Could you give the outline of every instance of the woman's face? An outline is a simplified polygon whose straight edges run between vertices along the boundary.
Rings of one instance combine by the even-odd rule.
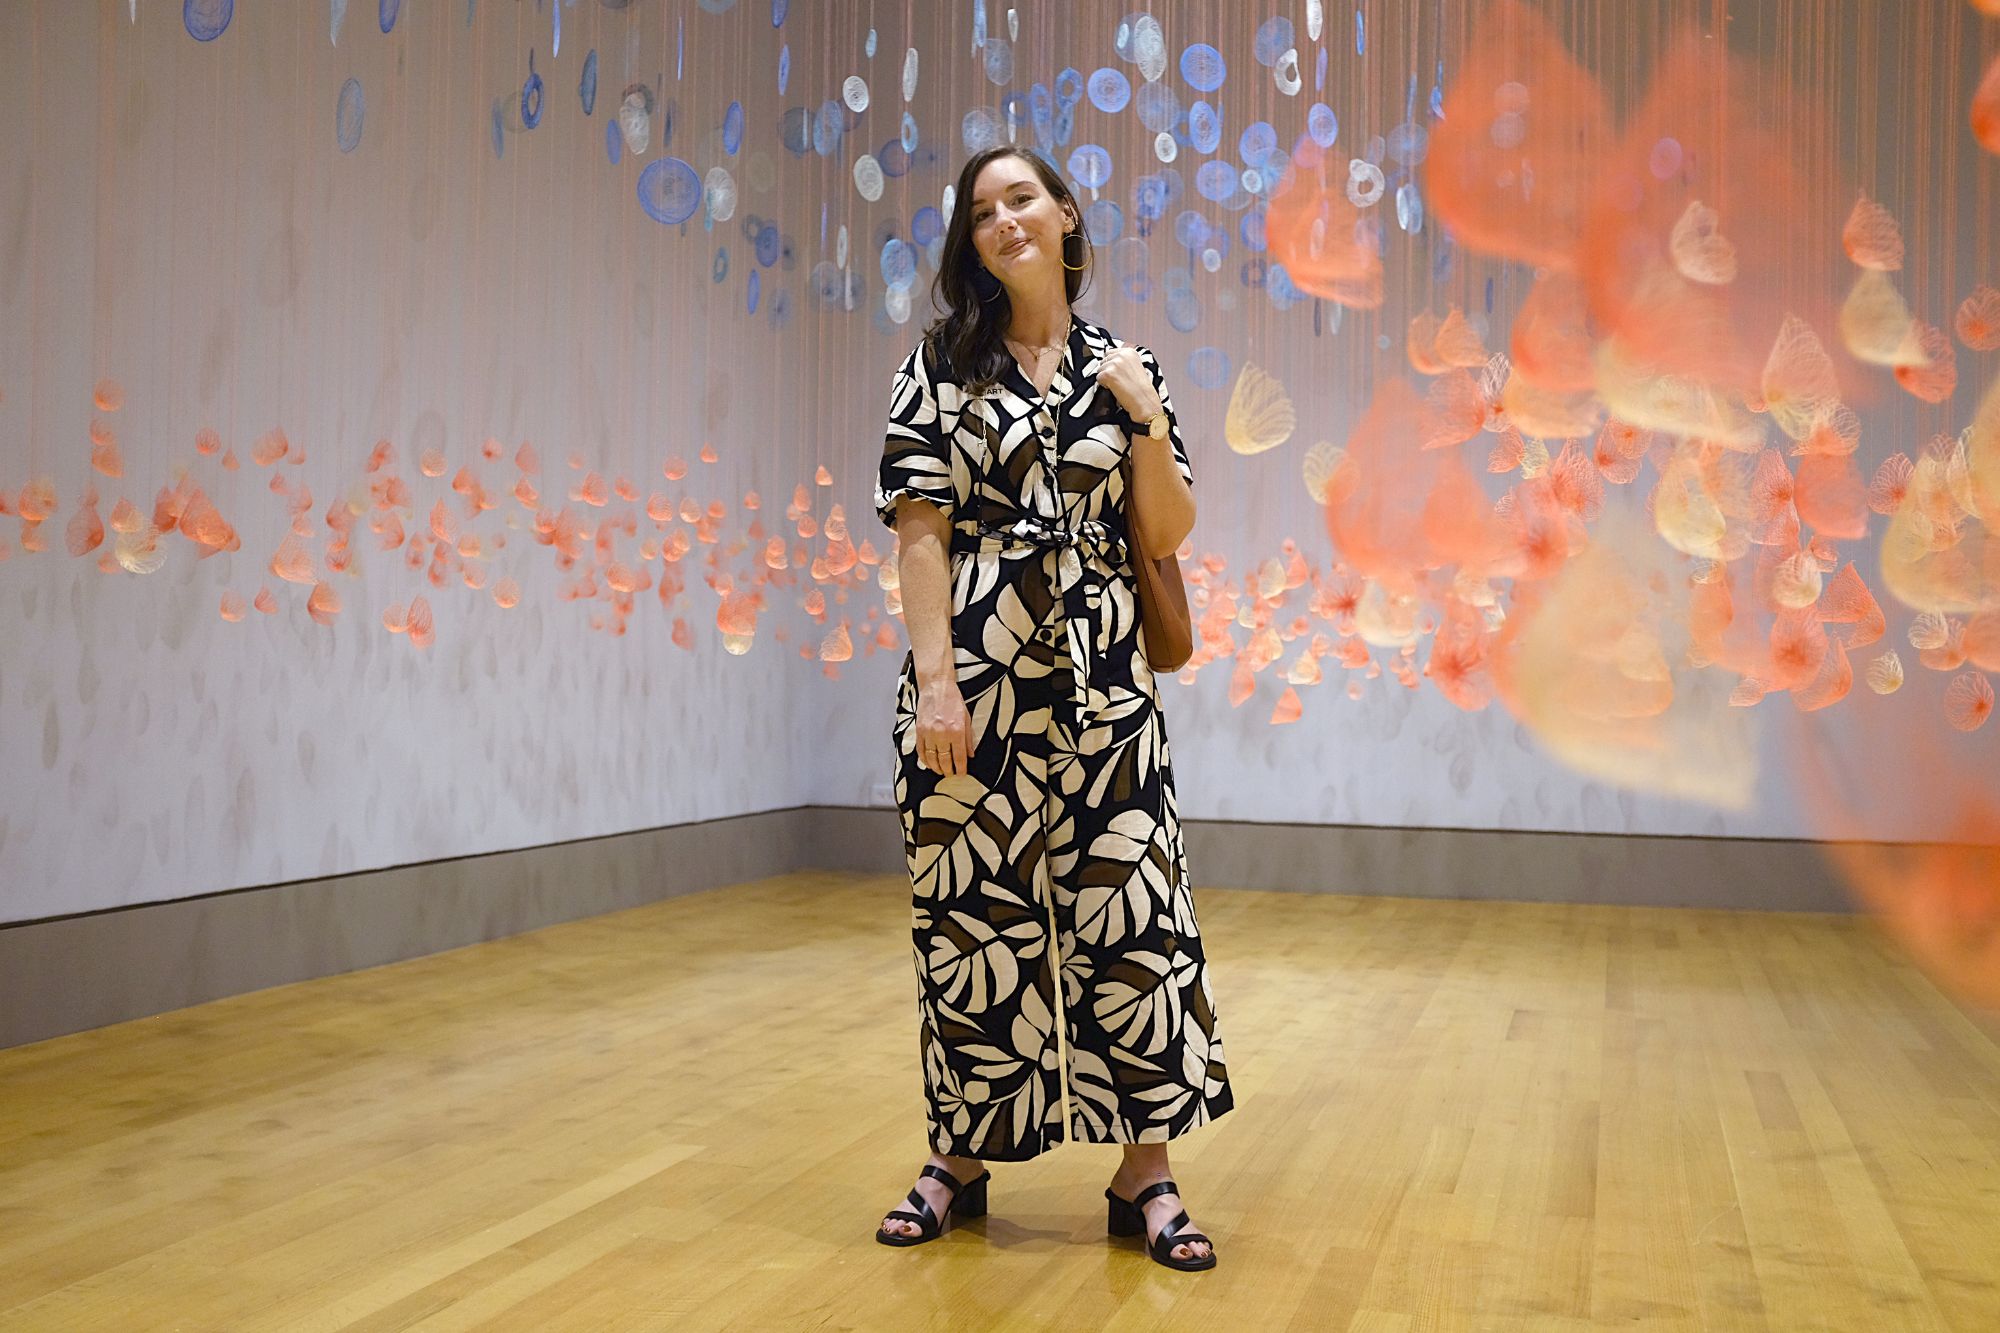
[[[1010,286],[1030,285],[1050,266],[1061,264],[1062,238],[1073,222],[1059,202],[1051,195],[1030,163],[1010,154],[993,160],[982,169],[974,185],[971,220],[973,244],[982,264],[994,276]]]

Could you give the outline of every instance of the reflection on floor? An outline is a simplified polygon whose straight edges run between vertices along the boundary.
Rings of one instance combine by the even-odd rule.
[[[548,1329],[1120,1327],[1153,1329],[1996,1328],[2000,1313],[2000,1045],[1886,946],[1864,918],[1203,891],[1199,899],[1240,1109],[1174,1146],[1195,1223],[1217,1239],[1222,1264],[1209,1275],[1173,1275],[1102,1233],[1112,1150],[1078,1147],[994,1171],[991,1216],[916,1251],[875,1246],[869,1231],[910,1184],[923,1153],[906,889],[892,878],[802,874],[720,890],[389,967],[291,986],[0,1053],[0,1324],[10,1329]]]

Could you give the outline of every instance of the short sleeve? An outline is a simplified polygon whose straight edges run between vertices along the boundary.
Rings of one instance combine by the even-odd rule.
[[[875,496],[876,513],[884,524],[894,527],[897,501],[906,497],[923,499],[937,505],[950,520],[955,511],[951,444],[945,427],[948,414],[940,411],[940,397],[952,398],[958,391],[950,382],[939,383],[933,375],[931,362],[921,342],[893,375],[890,410]]]
[[[1169,435],[1176,464],[1184,480],[1192,488],[1194,479],[1184,439],[1158,359],[1149,348],[1140,349],[1142,363],[1150,373],[1158,396],[1169,421]]]

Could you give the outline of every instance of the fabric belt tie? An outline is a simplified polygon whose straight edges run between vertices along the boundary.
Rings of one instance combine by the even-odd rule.
[[[954,530],[951,546],[953,553],[1023,553],[1035,550],[1056,554],[1055,606],[1064,623],[1071,660],[1075,665],[1073,698],[1080,707],[1088,707],[1091,654],[1105,587],[1128,558],[1126,538],[1121,529],[1099,520],[1088,520],[1065,526],[1031,515],[1006,524],[969,524]]]

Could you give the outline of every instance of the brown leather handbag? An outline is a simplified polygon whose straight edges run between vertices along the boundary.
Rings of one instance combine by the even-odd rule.
[[[1193,650],[1193,631],[1185,587],[1177,556],[1174,552],[1155,560],[1146,557],[1135,502],[1129,451],[1124,464],[1125,515],[1130,561],[1134,571],[1148,663],[1154,671],[1177,672],[1189,661]]]

